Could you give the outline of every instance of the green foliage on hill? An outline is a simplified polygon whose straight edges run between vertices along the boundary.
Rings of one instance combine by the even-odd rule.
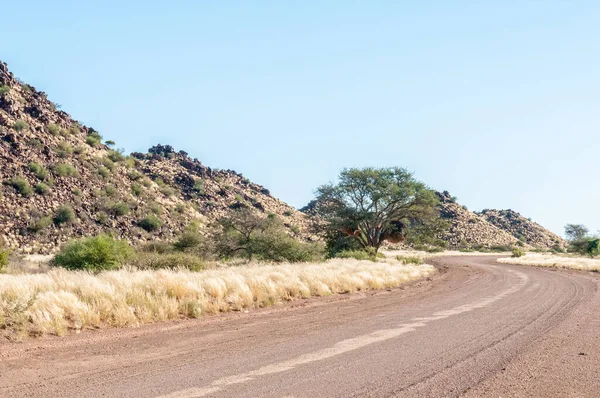
[[[99,235],[99,236],[74,240],[69,242],[63,246],[58,254],[53,258],[53,265],[62,267],[73,270],[86,270],[97,271],[117,269],[128,259],[133,255],[133,250],[126,241],[116,239],[108,235]]]

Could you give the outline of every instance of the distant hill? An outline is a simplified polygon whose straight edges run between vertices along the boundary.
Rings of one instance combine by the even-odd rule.
[[[488,248],[497,247],[512,247],[518,245],[528,248],[536,248],[546,250],[550,250],[555,247],[565,247],[566,243],[562,238],[532,221],[511,210],[485,210],[480,213],[471,212],[460,204],[446,191],[437,193],[440,200],[440,211],[442,216],[451,222],[451,227],[448,234],[444,238],[452,248],[462,247],[471,248],[484,247]]]
[[[493,225],[509,233],[520,241],[533,247],[545,249],[551,249],[555,247],[565,247],[567,243],[564,239],[529,219],[512,210],[500,210],[486,209],[477,214]]]
[[[25,253],[51,253],[67,240],[76,237],[108,232],[127,239],[134,243],[173,238],[192,222],[207,224],[225,214],[229,209],[247,207],[258,213],[275,214],[282,219],[291,234],[307,239],[307,216],[271,195],[267,189],[250,181],[234,171],[213,169],[169,146],[159,145],[152,147],[147,154],[137,153],[128,156],[113,149],[114,143],[104,142],[99,132],[74,120],[50,101],[44,93],[27,84],[17,80],[4,63],[0,63],[0,241],[12,248]]]
[[[447,191],[443,192],[437,192],[440,202],[440,213],[442,217],[450,221],[451,225],[447,234],[442,238],[447,241],[450,248],[477,248],[481,247],[490,248],[504,246],[516,246],[519,240],[506,231],[497,227],[458,203],[455,200]]]

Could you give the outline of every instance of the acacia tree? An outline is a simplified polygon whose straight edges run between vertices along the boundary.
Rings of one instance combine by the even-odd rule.
[[[264,232],[274,225],[274,217],[270,217],[264,218],[245,208],[231,211],[227,216],[223,217],[218,220],[218,226],[214,235],[214,240],[216,243],[216,249],[220,256],[229,257],[242,253],[251,261],[255,252],[255,240],[256,236]]]
[[[221,218],[214,227],[213,238],[217,254],[222,258],[245,257],[250,261],[256,258],[263,260],[279,262],[283,261],[298,262],[309,261],[320,256],[320,250],[318,246],[302,242],[291,237],[285,230],[284,224],[273,213],[265,217],[247,208],[233,210],[226,216]]]
[[[402,168],[357,168],[345,169],[340,173],[338,182],[324,185],[317,189],[316,206],[319,214],[325,222],[325,232],[329,237],[341,234],[351,237],[361,248],[376,253],[386,239],[399,241],[406,237],[408,231],[412,226],[426,224],[432,221],[439,220],[438,199],[434,192],[413,177],[411,173]]]
[[[594,257],[600,254],[600,230],[598,235],[590,235],[588,228],[581,224],[567,224],[565,227],[565,234],[570,243],[570,251],[582,254],[587,254]]]
[[[581,224],[567,224],[565,227],[565,234],[568,240],[574,242],[572,241],[577,241],[587,237],[589,232],[588,228]]]

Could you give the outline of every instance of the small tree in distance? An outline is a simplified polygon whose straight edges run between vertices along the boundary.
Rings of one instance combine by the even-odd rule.
[[[329,241],[330,254],[337,249],[332,248],[332,240],[344,235],[364,250],[376,253],[385,240],[400,241],[405,239],[410,229],[419,225],[425,225],[439,220],[438,199],[434,192],[421,182],[416,180],[408,170],[399,167],[383,168],[374,168],[369,167],[360,169],[356,168],[345,169],[340,173],[338,182],[321,186],[317,190],[316,208],[318,213],[325,221],[325,234]]]
[[[265,217],[245,207],[231,211],[227,216],[221,218],[214,227],[213,238],[216,253],[222,258],[244,257],[249,261],[253,260],[303,262],[309,261],[322,257],[320,247],[316,245],[299,241],[295,239],[286,232],[283,223],[273,214]]]
[[[565,234],[570,243],[570,247],[569,251],[578,253],[583,255],[587,254],[591,257],[594,257],[600,254],[600,239],[598,235],[594,236],[590,235],[588,228],[581,224],[567,224],[565,227]]]
[[[587,236],[589,232],[588,228],[581,224],[567,224],[565,227],[565,234],[568,240],[572,242],[583,239]]]

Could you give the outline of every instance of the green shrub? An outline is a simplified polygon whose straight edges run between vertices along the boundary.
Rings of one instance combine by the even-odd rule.
[[[67,163],[61,163],[53,165],[52,169],[55,174],[59,177],[69,177],[78,175],[77,171],[71,164]]]
[[[161,227],[162,223],[162,221],[156,216],[152,214],[144,218],[138,222],[139,227],[149,232],[152,232],[157,230]]]
[[[4,248],[0,245],[0,272],[2,271],[4,267],[6,267],[9,263],[9,258],[10,252],[9,250]]]
[[[103,178],[107,178],[111,173],[110,170],[103,166],[100,166],[97,171],[99,175],[103,177]]]
[[[517,258],[521,257],[525,255],[525,251],[521,248],[514,248],[512,251],[512,257]]]
[[[285,210],[283,213],[284,216],[292,216],[293,212],[292,214],[292,211],[288,210]]]
[[[52,217],[48,216],[43,216],[41,217],[36,217],[31,220],[28,227],[29,230],[35,233],[37,233],[45,229],[50,226],[53,222],[53,221]]]
[[[96,213],[96,218],[97,222],[104,225],[105,224],[108,222],[108,214],[102,211]]]
[[[92,132],[88,134],[86,138],[86,142],[89,146],[94,147],[98,146],[101,142],[102,141],[102,137],[99,133],[95,132]]]
[[[598,238],[593,238],[595,239],[591,239],[588,241],[588,245],[586,251],[589,256],[592,257],[598,256],[600,253],[600,239]]]
[[[150,211],[154,214],[157,215],[161,215],[163,211],[163,209],[161,205],[155,202],[152,202],[149,207]]]
[[[111,270],[116,269],[123,265],[132,255],[133,251],[129,244],[123,240],[116,239],[108,235],[99,235],[99,236],[74,240],[70,241],[62,247],[60,251],[53,259],[53,265],[62,267],[73,270],[89,270],[94,271]]]
[[[110,146],[111,146],[111,147],[116,145],[116,143],[112,140],[106,140],[105,143],[105,145]]]
[[[142,174],[135,170],[131,170],[130,172],[129,170],[128,177],[133,181],[137,181],[144,177],[143,176]]]
[[[193,190],[198,194],[202,195],[204,192],[204,181],[201,179],[196,179],[194,183]]]
[[[142,194],[143,190],[142,186],[136,183],[133,183],[131,189],[132,189],[132,193],[136,196],[140,196]]]
[[[10,91],[10,87],[6,85],[1,85],[0,88],[0,96],[1,96],[9,92]]]
[[[111,185],[107,185],[104,190],[104,191],[107,196],[112,196],[116,194],[117,190],[115,186]]]
[[[323,248],[318,244],[310,244],[301,242],[291,237],[286,231],[283,224],[275,217],[264,217],[247,208],[242,208],[231,212],[228,216],[219,219],[220,228],[215,230],[212,238],[215,243],[215,249],[218,256],[225,259],[242,256],[249,260],[255,259],[278,262],[284,261],[295,262],[309,261],[323,257]]]
[[[66,205],[62,205],[64,206],[61,206],[57,209],[53,220],[55,224],[59,225],[73,222],[76,218],[75,214],[73,210],[70,206]]]
[[[124,158],[123,163],[126,167],[131,168],[133,168],[136,164],[135,160],[132,156],[128,156]]]
[[[108,211],[112,214],[116,216],[122,216],[128,214],[130,210],[129,206],[125,203],[120,202],[118,203],[114,203],[109,205],[108,207]]]
[[[157,269],[186,269],[194,271],[201,271],[204,267],[204,263],[201,257],[192,254],[179,252],[175,253],[170,253],[146,252],[137,252],[136,255],[127,263],[139,269],[148,269],[152,270]]]
[[[25,121],[21,120],[18,120],[14,123],[13,128],[18,132],[20,132],[28,129],[29,127],[27,123]]]
[[[160,241],[155,241],[153,242],[149,242],[142,245],[137,248],[137,250],[142,252],[159,253],[163,254],[166,253],[170,253],[174,252],[174,248],[172,244],[168,242]]]
[[[172,188],[168,186],[163,186],[159,188],[159,190],[163,195],[168,196],[172,196],[175,194],[175,190]]]
[[[66,158],[70,156],[73,152],[73,147],[69,144],[65,142],[60,142],[57,147],[56,150],[57,155],[61,158]]]
[[[184,251],[197,248],[203,243],[203,241],[199,232],[199,224],[193,223],[187,227],[179,237],[173,244],[174,249],[180,251]]]
[[[285,261],[290,262],[305,262],[323,260],[323,248],[320,244],[305,243],[295,239],[283,232],[277,233],[265,233],[257,235],[253,243],[253,250],[257,259],[268,261],[281,262]]]
[[[81,196],[82,192],[79,188],[73,188],[72,190],[72,194],[75,196]]]
[[[80,134],[79,133],[81,128],[79,124],[75,122],[69,128],[69,134],[74,135]]]
[[[109,159],[113,162],[120,162],[124,160],[125,158],[121,152],[114,150],[110,150],[108,156]]]
[[[412,264],[419,265],[423,264],[423,260],[421,258],[414,256],[397,256],[396,259],[406,265],[407,264]]]
[[[42,181],[35,186],[35,192],[38,194],[43,195],[47,194],[50,190],[50,187],[44,183]]]
[[[114,171],[115,167],[115,165],[113,161],[107,157],[103,158],[101,160],[102,165],[112,172]]]
[[[48,174],[47,170],[41,165],[37,163],[32,161],[31,163],[30,161],[29,167],[30,171],[34,173],[38,179],[43,180],[47,178]]]
[[[34,138],[26,140],[26,144],[33,148],[40,150],[44,147],[44,145],[40,140],[36,138]]]
[[[358,260],[365,260],[376,261],[376,257],[374,256],[370,253],[366,251],[362,250],[344,250],[337,253],[336,253],[335,257],[337,258],[348,259],[350,258]]]
[[[86,153],[87,151],[86,147],[82,145],[77,145],[79,146],[74,147],[73,152],[74,154],[79,155]]]
[[[30,196],[33,192],[33,190],[26,179],[22,177],[16,177],[12,179],[5,182],[5,184],[11,186],[19,193],[23,196],[26,197]]]
[[[495,246],[491,246],[489,249],[490,251],[495,252],[510,252],[514,249],[510,246],[502,245],[497,245]]]
[[[60,129],[57,125],[53,124],[49,124],[48,127],[48,131],[53,135],[58,135],[60,131]]]

